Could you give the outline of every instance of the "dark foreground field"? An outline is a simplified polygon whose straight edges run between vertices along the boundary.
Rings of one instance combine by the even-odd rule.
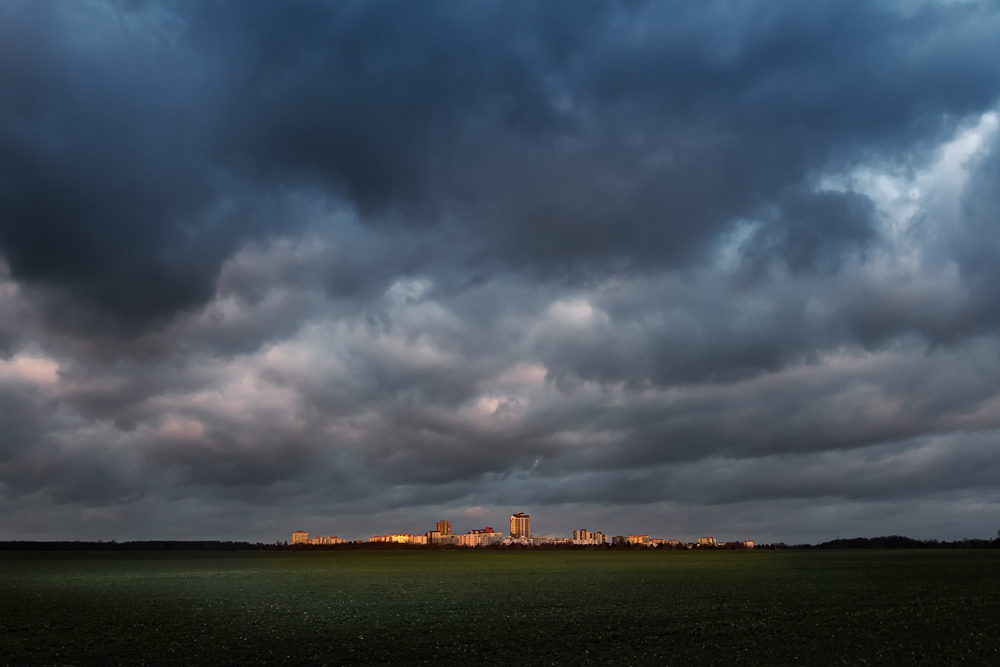
[[[1000,664],[1000,552],[908,551],[824,552],[384,552],[304,553],[0,553],[0,665],[236,665],[465,664],[520,665],[584,664],[719,665]]]

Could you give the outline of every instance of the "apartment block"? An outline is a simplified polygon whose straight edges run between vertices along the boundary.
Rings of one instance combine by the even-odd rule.
[[[530,516],[520,511],[519,511],[510,516],[510,535],[512,539],[525,538],[530,538],[531,534],[530,529]]]
[[[585,529],[581,529],[573,531],[573,543],[583,545],[600,545],[606,543],[606,536],[601,532],[592,532]]]
[[[490,532],[472,532],[459,536],[459,546],[478,547],[482,547],[489,546],[500,543],[503,539],[502,533]]]

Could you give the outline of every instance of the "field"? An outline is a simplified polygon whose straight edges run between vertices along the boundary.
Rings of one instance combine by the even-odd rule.
[[[435,664],[548,665],[589,664],[654,665],[723,665],[1000,664],[1000,551],[485,552],[343,551],[322,553],[256,552],[216,553],[0,553],[0,665],[276,665]]]

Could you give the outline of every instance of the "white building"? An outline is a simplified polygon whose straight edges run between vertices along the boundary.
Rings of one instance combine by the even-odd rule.
[[[494,532],[492,533],[470,533],[459,536],[459,545],[469,547],[483,547],[501,543],[503,540],[503,534]]]

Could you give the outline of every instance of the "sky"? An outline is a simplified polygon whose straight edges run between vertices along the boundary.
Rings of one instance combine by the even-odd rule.
[[[292,529],[359,539],[386,532],[423,533],[445,518],[458,533],[488,525],[506,533],[511,512],[529,512],[535,535],[568,535],[575,529],[676,538],[800,542],[891,534],[923,538],[994,537],[1000,524],[1000,6],[991,1],[873,0],[645,2],[351,1],[0,0],[0,539],[289,539]]]

